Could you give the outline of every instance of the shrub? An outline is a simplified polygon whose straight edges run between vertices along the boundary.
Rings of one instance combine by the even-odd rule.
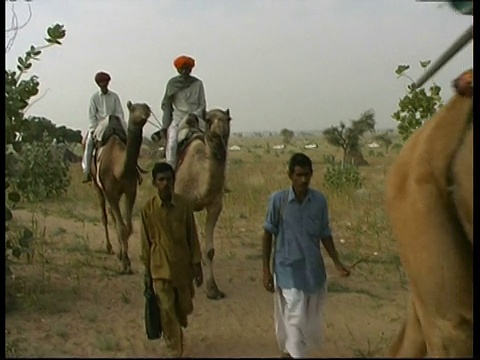
[[[328,156],[324,156],[324,160],[327,164],[326,169],[324,175],[324,186],[329,189],[334,191],[339,192],[350,189],[358,189],[362,187],[362,183],[358,167],[353,164],[346,163],[342,162],[336,162],[335,158],[331,155],[326,155]]]
[[[49,162],[49,158],[41,158],[49,151],[47,146],[42,148],[42,144],[32,145],[26,145],[22,138],[22,134],[27,132],[31,122],[25,119],[24,113],[27,109],[32,98],[38,94],[40,85],[37,76],[33,75],[28,80],[21,77],[33,67],[33,60],[37,60],[43,49],[56,45],[61,45],[61,40],[67,35],[63,25],[57,24],[47,29],[46,44],[39,47],[31,46],[24,57],[20,56],[17,61],[16,70],[5,70],[5,89],[6,93],[5,104],[5,111],[6,166],[5,170],[6,194],[6,233],[5,252],[6,276],[10,271],[9,264],[10,254],[18,258],[24,253],[31,254],[32,250],[30,245],[33,240],[33,232],[27,228],[19,228],[12,223],[13,217],[12,210],[21,199],[20,193],[27,193],[32,181],[42,181],[45,185],[56,176],[65,178],[63,170],[56,173],[51,169],[57,169],[60,162],[53,161]]]

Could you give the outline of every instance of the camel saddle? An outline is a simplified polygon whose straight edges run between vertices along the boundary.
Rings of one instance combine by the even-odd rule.
[[[108,117],[100,121],[98,125],[93,134],[94,145],[94,149],[92,155],[95,166],[97,168],[97,156],[99,153],[101,148],[106,145],[109,140],[112,136],[116,136],[126,147],[127,141],[127,134],[123,125],[120,118],[114,115],[109,115]],[[147,173],[137,163],[137,167],[138,181],[140,185],[142,181],[141,173]]]
[[[199,121],[196,115],[192,114],[188,114],[180,123],[178,127],[177,138],[177,155],[176,168],[177,170],[185,158],[187,148],[194,140],[198,139],[204,142],[204,133],[199,126]]]

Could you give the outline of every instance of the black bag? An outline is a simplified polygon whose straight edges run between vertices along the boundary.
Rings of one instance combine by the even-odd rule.
[[[145,281],[145,288],[144,292],[145,300],[145,325],[147,337],[150,340],[160,339],[162,334],[161,320],[160,311],[155,294],[153,287],[153,283],[150,279],[150,281]]]

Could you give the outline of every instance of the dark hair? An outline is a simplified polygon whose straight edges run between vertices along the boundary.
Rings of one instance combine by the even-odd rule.
[[[297,153],[293,154],[289,161],[288,166],[289,173],[293,173],[295,167],[309,168],[311,172],[313,172],[313,168],[311,159],[306,155],[302,153]]]
[[[166,162],[158,162],[154,164],[151,174],[152,174],[152,179],[155,180],[157,175],[161,173],[170,172],[172,175],[174,181],[175,177],[175,173],[174,170],[172,166]]]

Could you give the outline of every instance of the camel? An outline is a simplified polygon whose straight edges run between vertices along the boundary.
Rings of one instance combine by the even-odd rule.
[[[386,179],[386,207],[403,265],[410,282],[410,292],[407,309],[407,317],[390,351],[390,357],[473,357],[473,136],[472,91],[462,91],[467,75],[469,86],[473,87],[472,78],[464,73],[455,83],[457,93],[428,121],[410,137],[392,166]]]
[[[215,280],[213,268],[213,261],[215,253],[213,237],[216,224],[222,211],[227,153],[231,119],[229,110],[213,109],[208,111],[205,118],[206,126],[204,135],[198,128],[191,127],[191,132],[179,131],[178,159],[176,169],[175,192],[191,199],[194,203],[194,211],[198,212],[206,210],[205,234],[202,249],[202,259],[205,269],[205,274],[207,295],[208,299],[220,299],[225,297],[225,293],[219,290]],[[184,125],[199,123],[192,120],[190,115],[179,126],[179,130],[184,129]]]
[[[104,227],[106,242],[106,249],[109,254],[114,254],[109,236],[106,204],[109,204],[109,212],[115,226],[120,249],[118,257],[123,264],[123,273],[128,274],[132,273],[130,260],[128,254],[128,240],[133,231],[132,214],[137,192],[137,183],[142,183],[138,172],[145,173],[145,171],[138,167],[137,162],[143,137],[143,128],[151,114],[151,110],[147,104],[128,101],[127,106],[129,112],[128,127],[128,133],[126,137],[126,145],[122,138],[126,134],[121,125],[116,127],[120,132],[111,131],[110,137],[105,133],[105,137],[101,139],[103,145],[97,145],[97,150],[91,165],[92,181],[97,192],[101,213],[102,223]],[[120,209],[120,198],[125,195],[124,219]],[[110,124],[113,122],[110,116]]]

